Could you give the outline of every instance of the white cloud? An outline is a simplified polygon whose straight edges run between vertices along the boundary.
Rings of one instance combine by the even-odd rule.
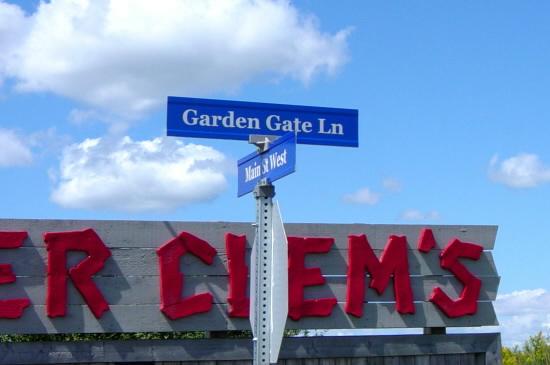
[[[101,116],[96,110],[90,109],[83,109],[73,108],[69,113],[68,117],[68,121],[76,125],[82,125],[92,120],[101,120]]]
[[[402,220],[413,221],[431,221],[440,219],[440,215],[439,212],[435,211],[422,212],[422,211],[414,209],[410,209],[405,211],[401,214],[401,218]]]
[[[57,131],[56,127],[51,127],[44,130],[40,130],[35,132],[31,134],[27,137],[28,144],[36,150],[34,151],[41,154],[45,154],[49,153],[57,156],[65,147],[71,143],[72,139],[69,135],[65,134],[61,134]]]
[[[527,290],[517,291],[507,294],[498,295],[495,306],[499,322],[504,344],[508,346],[520,345],[529,337],[536,334],[541,331],[546,335],[550,335],[550,292],[544,289]]]
[[[6,73],[6,68],[9,56],[13,53],[17,46],[22,40],[25,34],[27,26],[27,20],[25,17],[24,13],[18,6],[5,3],[0,0],[0,85],[2,84],[2,80]]]
[[[490,178],[495,181],[513,188],[528,188],[535,187],[542,184],[550,182],[550,167],[544,165],[537,154],[522,153],[504,160],[500,161],[498,156],[494,156],[490,161],[489,174]]]
[[[0,129],[0,167],[18,166],[30,164],[32,161],[32,152],[23,140],[12,131],[5,129]]]
[[[259,77],[279,78],[288,77],[307,83],[317,74],[333,74],[347,59],[347,29],[331,34],[321,32],[317,19],[303,14],[288,1],[249,0],[221,1],[165,0],[161,2],[150,0],[54,0],[41,3],[36,13],[27,18],[22,18],[22,11],[16,7],[0,3],[0,25],[8,12],[17,13],[17,21],[4,25],[9,34],[20,33],[20,23],[27,21],[28,32],[17,48],[0,43],[0,51],[7,55],[0,63],[0,71],[15,79],[19,91],[52,92],[127,118],[135,117],[165,103],[166,95],[203,95],[216,92],[232,92],[246,82]]]
[[[96,109],[86,109],[74,108],[69,113],[67,119],[70,123],[79,126],[100,122],[109,126],[109,134],[114,135],[124,135],[127,131],[131,124],[131,120],[109,113],[101,112]]]
[[[226,180],[224,174],[226,160],[223,154],[210,147],[192,144],[185,144],[180,140],[172,138],[157,138],[152,140],[134,141],[128,136],[118,140],[110,140],[105,138],[87,139],[80,143],[71,145],[64,150],[55,188],[50,198],[56,203],[67,208],[128,211],[129,212],[169,210],[192,203],[213,199],[226,188]]]
[[[374,205],[378,203],[380,199],[380,194],[373,192],[368,188],[365,187],[360,189],[355,192],[343,195],[343,201],[347,203],[358,204]]]
[[[387,178],[382,181],[382,183],[384,188],[390,192],[400,192],[402,189],[402,184],[397,179],[393,178]]]

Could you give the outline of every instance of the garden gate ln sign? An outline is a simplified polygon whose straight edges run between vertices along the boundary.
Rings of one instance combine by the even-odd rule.
[[[322,145],[358,147],[358,111],[354,109],[345,109],[249,102],[188,98],[179,97],[168,97],[167,110],[167,132],[169,136],[175,136],[247,140],[250,135],[282,135],[293,131],[297,136],[297,143]]]

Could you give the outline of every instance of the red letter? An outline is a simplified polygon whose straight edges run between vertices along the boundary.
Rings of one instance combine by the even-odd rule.
[[[432,230],[428,228],[424,228],[420,233],[418,241],[417,248],[420,251],[424,253],[428,253],[436,244],[434,236]]]
[[[211,246],[205,241],[186,232],[182,232],[175,238],[167,242],[156,250],[159,259],[160,279],[160,295],[161,303],[160,308],[162,312],[172,320],[188,316],[197,313],[207,312],[211,309],[213,296],[209,293],[204,293],[191,296],[187,298],[181,298],[183,289],[184,276],[180,269],[180,258],[189,251],[189,252],[198,257],[208,265],[212,264],[214,258],[217,253],[216,249]]]
[[[93,229],[86,229],[81,231],[59,232],[45,232],[44,237],[48,253],[47,279],[48,283],[46,303],[48,317],[62,317],[66,315],[67,295],[67,277],[69,276],[96,318],[100,318],[104,312],[109,310],[109,305],[93,281],[91,277],[102,269],[106,260],[111,256],[110,250],[105,245]],[[66,265],[66,255],[67,251],[84,251],[88,256],[67,272]]]
[[[462,242],[455,238],[440,254],[440,266],[452,272],[455,276],[464,286],[459,299],[455,300],[450,299],[439,286],[433,290],[429,300],[435,304],[449,317],[453,318],[476,313],[477,309],[477,299],[478,301],[481,285],[481,280],[469,272],[464,265],[459,262],[458,258],[461,257],[477,260],[479,259],[483,250],[482,246],[475,244]]]
[[[19,299],[0,300],[0,318],[7,318],[11,319],[20,318],[25,308],[30,305],[30,300],[27,298],[17,298]],[[22,246],[23,242],[27,237],[27,232],[0,232],[0,248],[18,248]],[[0,284],[11,283],[15,282],[16,278],[12,271],[12,266],[9,264],[0,264]]]
[[[349,239],[347,285],[347,300],[345,309],[348,313],[360,318],[363,314],[363,302],[365,290],[365,271],[369,272],[371,279],[369,286],[375,289],[379,294],[383,293],[389,282],[390,276],[393,272],[394,282],[394,292],[397,311],[403,314],[411,314],[415,312],[409,274],[406,237],[391,235],[387,244],[382,253],[380,261],[375,255],[365,235],[355,236],[350,234]]]
[[[246,235],[239,236],[229,233],[225,234],[225,242],[228,259],[229,287],[228,299],[229,307],[228,313],[230,317],[238,317],[249,318],[249,299],[246,295],[248,270],[245,261]]]
[[[325,278],[322,276],[320,268],[305,268],[305,255],[308,253],[324,253],[328,252],[334,242],[334,238],[316,238],[288,237],[289,263],[289,316],[294,320],[298,320],[304,316],[329,316],[337,302],[336,298],[327,298],[308,300],[304,300],[304,286],[321,285],[325,283]]]

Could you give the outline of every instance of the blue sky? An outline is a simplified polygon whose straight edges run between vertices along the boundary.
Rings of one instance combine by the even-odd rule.
[[[502,279],[500,288],[503,328],[510,343],[530,331],[550,332],[550,276],[549,263],[550,137],[550,27],[548,2],[498,2],[314,1],[306,0],[289,3],[234,2],[222,11],[206,3],[179,9],[177,2],[135,2],[109,7],[109,1],[85,2],[53,1],[38,8],[38,1],[0,1],[0,185],[2,189],[0,218],[223,220],[253,221],[254,203],[252,196],[236,197],[235,161],[254,150],[247,142],[178,138],[154,139],[165,135],[165,97],[171,95],[359,109],[360,148],[350,148],[298,145],[297,172],[276,183],[277,195],[287,222],[456,224],[494,224],[500,226],[494,255]],[[191,175],[188,165],[198,160],[206,167]],[[175,170],[189,172],[188,176],[172,176]],[[145,140],[157,150],[148,155]],[[162,187],[166,194],[146,193]],[[137,181],[129,188],[120,182]]]

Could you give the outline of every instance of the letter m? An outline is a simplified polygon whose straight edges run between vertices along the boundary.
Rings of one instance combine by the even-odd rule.
[[[407,313],[411,314],[415,312],[409,273],[406,237],[391,235],[379,259],[376,256],[365,235],[349,235],[348,240],[348,261],[347,284],[347,294],[345,312],[361,318],[363,312],[365,293],[365,285],[366,271],[371,276],[369,287],[375,289],[380,296],[388,285],[391,274],[394,279],[394,292],[397,311],[402,314]]]

